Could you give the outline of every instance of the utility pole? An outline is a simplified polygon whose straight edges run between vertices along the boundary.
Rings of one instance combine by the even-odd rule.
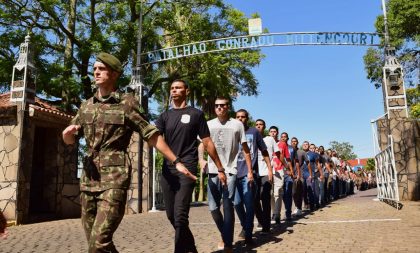
[[[129,86],[136,94],[138,96],[140,108],[143,108],[143,84],[141,81],[141,53],[142,31],[142,10],[141,1],[139,1],[138,6],[138,16],[139,14],[138,23],[137,48],[136,59],[136,65],[133,69],[132,73],[132,77]],[[143,182],[143,141],[139,132],[138,147],[138,160],[137,164],[138,172],[138,213],[143,212],[142,208]],[[144,116],[146,116],[148,112],[144,112]]]

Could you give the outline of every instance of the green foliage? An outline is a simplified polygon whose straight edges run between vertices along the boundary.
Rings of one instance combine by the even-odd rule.
[[[353,145],[352,145],[348,142],[342,142],[332,141],[328,144],[330,145],[330,149],[335,150],[340,158],[344,160],[349,160],[357,158],[357,155],[353,153]]]
[[[411,88],[406,89],[407,100],[407,104],[410,109],[410,116],[413,118],[420,118],[420,87],[418,84],[417,87]]]
[[[160,152],[156,151],[156,154],[155,159],[156,157],[155,163],[155,167],[157,172],[161,172],[163,167],[164,158],[162,154]]]
[[[370,157],[367,161],[367,163],[365,169],[368,171],[375,171],[375,159],[371,158]]]
[[[1,1],[0,6],[0,56],[0,89],[6,90],[11,80],[11,69],[17,58],[19,44],[23,42],[27,33],[31,32],[31,40],[35,50],[35,63],[38,69],[37,92],[42,92],[52,96],[64,98],[65,108],[70,109],[72,104],[78,106],[81,100],[91,96],[93,92],[91,66],[97,53],[103,50],[114,54],[125,64],[125,71],[119,83],[120,88],[126,86],[129,81],[136,56],[133,50],[137,48],[137,38],[139,10],[139,1],[132,0],[122,1],[113,1],[39,0],[37,1]],[[234,99],[238,95],[256,95],[258,83],[250,70],[261,62],[262,56],[259,50],[237,50],[228,52],[195,56],[142,67],[143,81],[149,91],[148,95],[159,101],[163,110],[169,105],[169,81],[178,78],[186,79],[190,82],[192,104],[201,106],[212,114],[215,95],[229,96]],[[155,0],[142,5],[143,20],[142,31],[142,51],[146,52],[171,46],[209,39],[247,34],[247,19],[244,14],[219,0],[163,1]],[[76,12],[71,12],[73,3]],[[74,27],[70,24],[73,19]]]
[[[419,48],[420,44],[420,0],[389,0],[387,3],[387,17],[390,39],[390,44],[397,49],[397,57],[401,63],[404,70],[406,83],[410,86],[417,85],[418,79],[418,64],[420,57],[420,52]],[[367,77],[378,89],[382,84],[382,69],[384,61],[384,55],[382,51],[385,45],[384,36],[384,19],[383,14],[377,17],[375,24],[377,32],[381,34],[382,38],[380,49],[375,49],[369,48],[364,58],[366,73],[367,71]]]
[[[370,80],[375,86],[377,88],[381,87],[382,83],[382,77],[383,59],[383,54],[380,50],[372,48],[369,48],[363,58],[365,65],[365,69],[367,73],[367,76]]]

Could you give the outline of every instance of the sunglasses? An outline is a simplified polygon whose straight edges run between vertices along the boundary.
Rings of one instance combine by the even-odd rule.
[[[215,104],[215,108],[221,107],[222,108],[227,106],[227,104]]]

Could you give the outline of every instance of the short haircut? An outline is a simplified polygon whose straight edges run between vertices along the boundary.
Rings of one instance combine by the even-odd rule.
[[[258,122],[259,121],[263,123],[263,124],[265,128],[266,124],[264,120],[262,119],[258,119],[254,122]]]
[[[246,118],[248,119],[249,117],[248,111],[244,109],[240,109],[237,111],[236,111],[235,115],[236,114],[240,112],[245,113]]]
[[[297,137],[293,137],[292,136],[291,141],[296,140],[298,142],[299,142]]]
[[[287,132],[282,132],[280,136],[284,134],[288,137],[287,138],[289,137]]]
[[[223,100],[227,101],[228,106],[229,105],[231,101],[230,102],[230,98],[225,97],[221,96],[216,97],[216,100],[214,101],[219,100]]]
[[[181,79],[176,79],[172,81],[171,84],[171,85],[176,82],[180,82],[183,83],[184,86],[187,90],[189,87],[189,86],[187,82],[185,80]]]
[[[277,131],[278,133],[278,130],[279,132],[278,127],[274,126],[271,126],[269,129],[269,131],[273,129]]]

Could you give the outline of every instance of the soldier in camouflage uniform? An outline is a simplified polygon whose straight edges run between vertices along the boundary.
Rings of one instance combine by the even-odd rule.
[[[148,123],[141,114],[139,103],[132,94],[124,94],[117,90],[116,83],[122,72],[122,65],[116,57],[106,53],[99,53],[93,68],[95,81],[98,89],[95,95],[83,103],[70,125],[63,132],[63,139],[66,144],[73,144],[79,138],[84,135],[88,149],[80,182],[82,215],[82,221],[88,242],[89,252],[117,252],[112,240],[113,234],[122,220],[124,214],[128,188],[130,183],[131,175],[131,165],[127,150],[133,131],[138,132],[150,145],[155,146],[170,162],[178,159],[166,144],[156,127]],[[176,163],[176,169],[188,177],[195,178],[182,163]]]

